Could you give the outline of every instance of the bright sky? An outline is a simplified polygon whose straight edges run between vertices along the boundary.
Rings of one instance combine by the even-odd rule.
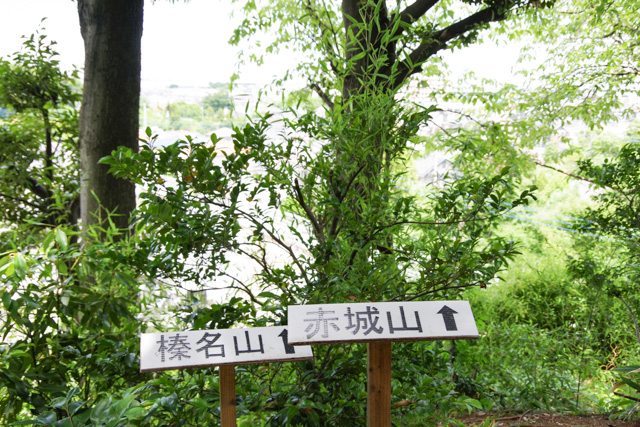
[[[230,0],[191,0],[187,3],[180,1],[159,0],[154,3],[145,1],[145,16],[142,46],[142,73],[143,87],[167,86],[173,83],[183,86],[196,85],[206,85],[210,82],[228,82],[230,76],[236,70],[237,48],[228,45],[228,41],[241,16],[231,17],[232,9]],[[70,68],[72,64],[81,67],[84,60],[83,45],[79,27],[76,2],[72,0],[0,0],[0,58],[20,49],[22,35],[28,35],[36,31],[42,18],[47,18],[44,24],[48,36],[57,42],[61,61],[65,68]],[[514,49],[490,46],[473,46],[451,55],[452,70],[473,69],[477,75],[509,80],[515,58]],[[242,68],[241,81],[263,84],[271,82],[274,75],[282,76],[295,60],[288,56],[268,59],[260,69],[254,66]]]
[[[142,74],[143,84],[165,84],[178,83],[182,85],[199,84],[205,85],[209,82],[227,82],[236,69],[237,49],[227,44],[241,16],[231,17],[232,8],[229,0],[192,0],[187,3],[180,1],[173,3],[166,0],[159,0],[154,3],[146,1],[142,45]],[[76,2],[69,0],[0,0],[0,58],[21,49],[21,35],[29,35],[37,30],[42,18],[47,17],[44,26],[49,38],[56,41],[62,64],[67,69],[73,64],[81,67],[84,61],[83,43],[80,33]],[[254,67],[244,68],[241,76],[242,80],[259,83],[269,83],[274,75],[284,73],[283,61],[271,60],[258,70]]]

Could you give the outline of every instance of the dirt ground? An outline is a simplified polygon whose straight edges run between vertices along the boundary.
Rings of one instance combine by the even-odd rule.
[[[483,426],[503,427],[522,426],[549,427],[559,426],[576,427],[602,426],[607,427],[640,427],[640,420],[627,421],[619,420],[609,420],[606,416],[590,415],[581,416],[567,415],[557,415],[541,413],[508,414],[502,413],[491,413],[479,412],[463,417],[457,419],[467,426],[472,427],[481,425],[487,419],[494,421],[494,424],[487,423]]]

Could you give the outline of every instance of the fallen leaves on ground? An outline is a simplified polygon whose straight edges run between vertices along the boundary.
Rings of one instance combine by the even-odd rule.
[[[535,413],[527,412],[520,414],[476,412],[467,416],[456,418],[461,422],[470,427],[477,426],[507,427],[524,426],[547,427],[565,426],[570,427],[591,427],[595,426],[612,427],[640,427],[640,420],[611,420],[605,415],[563,415],[543,413]],[[487,420],[492,420],[493,424],[484,422]]]

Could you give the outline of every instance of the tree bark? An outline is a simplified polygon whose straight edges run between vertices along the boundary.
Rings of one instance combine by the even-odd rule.
[[[121,145],[138,151],[139,107],[141,59],[141,40],[143,24],[143,0],[78,0],[78,9],[80,24],[85,50],[85,62],[83,96],[79,119],[80,158],[82,179],[81,188],[81,218],[84,226],[101,222],[106,219],[106,213],[116,211],[116,216],[111,218],[120,229],[128,227],[129,217],[135,206],[135,184],[114,177],[108,173],[108,166],[98,164],[99,160]]]
[[[367,3],[360,0],[343,0],[342,4],[344,28],[346,41],[345,52],[345,59],[349,65],[343,80],[343,99],[348,99],[362,90],[362,83],[366,82],[373,85],[376,80],[370,78],[371,75],[380,72],[382,67],[378,65],[378,69],[373,69],[370,55],[374,54],[378,56],[388,55],[386,62],[390,64],[395,60],[395,42],[383,42],[380,37],[388,28],[390,22],[385,2],[383,0],[377,7],[372,3]],[[361,56],[362,52],[366,55]]]

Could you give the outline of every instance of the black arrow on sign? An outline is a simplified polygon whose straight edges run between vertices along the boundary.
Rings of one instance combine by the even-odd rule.
[[[289,344],[288,343],[288,331],[289,330],[285,329],[277,336],[281,337],[284,345],[286,355],[287,354],[295,354],[295,347]]]
[[[447,331],[456,331],[457,327],[454,316],[457,312],[445,305],[437,314],[442,314],[445,325]]]

